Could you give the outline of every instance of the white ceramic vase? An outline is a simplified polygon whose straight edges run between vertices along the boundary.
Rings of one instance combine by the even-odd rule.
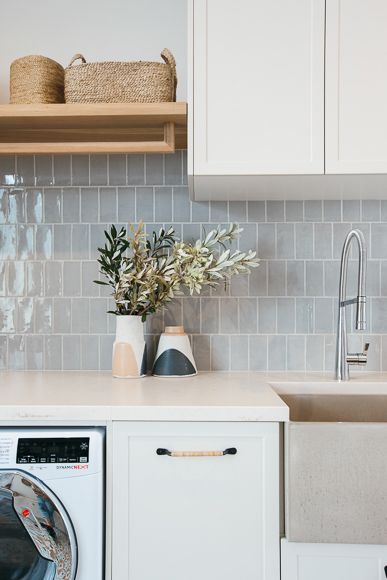
[[[181,377],[186,376],[192,376],[197,374],[197,369],[192,352],[189,337],[185,334],[183,326],[167,326],[159,341],[156,357],[153,369],[153,376]]]
[[[127,315],[116,315],[116,336],[113,348],[113,355],[112,368],[113,376],[117,378],[138,378],[146,375],[146,360],[147,356],[146,347],[146,343],[144,337],[144,324],[141,319],[141,316]]]

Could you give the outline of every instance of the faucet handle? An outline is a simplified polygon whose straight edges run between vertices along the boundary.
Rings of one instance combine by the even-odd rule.
[[[347,356],[347,364],[352,365],[366,365],[367,363],[367,357],[370,344],[368,341],[366,344],[365,342],[364,348],[362,353],[349,353]]]

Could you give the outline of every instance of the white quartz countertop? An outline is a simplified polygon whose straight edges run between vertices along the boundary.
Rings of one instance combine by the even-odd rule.
[[[128,420],[177,421],[286,421],[290,418],[288,408],[278,395],[285,394],[387,394],[387,373],[353,373],[351,381],[339,383],[333,380],[332,374],[314,373],[302,373],[216,372],[200,373],[195,377],[177,379],[148,377],[143,379],[127,380],[113,379],[108,372],[33,372],[0,372],[0,421],[90,421]]]
[[[113,379],[109,373],[95,372],[4,372],[0,373],[0,421],[42,420],[85,421],[131,420],[176,421],[288,421],[288,408],[263,377],[257,373],[200,373],[194,377],[180,379],[151,377],[127,380]]]

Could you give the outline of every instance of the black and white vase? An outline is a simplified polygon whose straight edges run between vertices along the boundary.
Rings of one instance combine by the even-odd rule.
[[[153,376],[161,376],[175,377],[192,376],[197,374],[197,368],[193,356],[191,347],[188,336],[185,334],[183,326],[167,326],[159,341],[156,357],[153,369]]]

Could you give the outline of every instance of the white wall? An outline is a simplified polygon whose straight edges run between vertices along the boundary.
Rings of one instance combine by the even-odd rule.
[[[54,59],[66,67],[74,53],[82,52],[88,61],[111,60],[160,60],[160,52],[165,46],[175,54],[179,81],[177,99],[186,100],[186,89],[187,33],[186,18],[187,4],[185,0],[0,0],[0,103],[7,103],[9,96],[9,66],[13,59],[30,54],[41,54]]]

